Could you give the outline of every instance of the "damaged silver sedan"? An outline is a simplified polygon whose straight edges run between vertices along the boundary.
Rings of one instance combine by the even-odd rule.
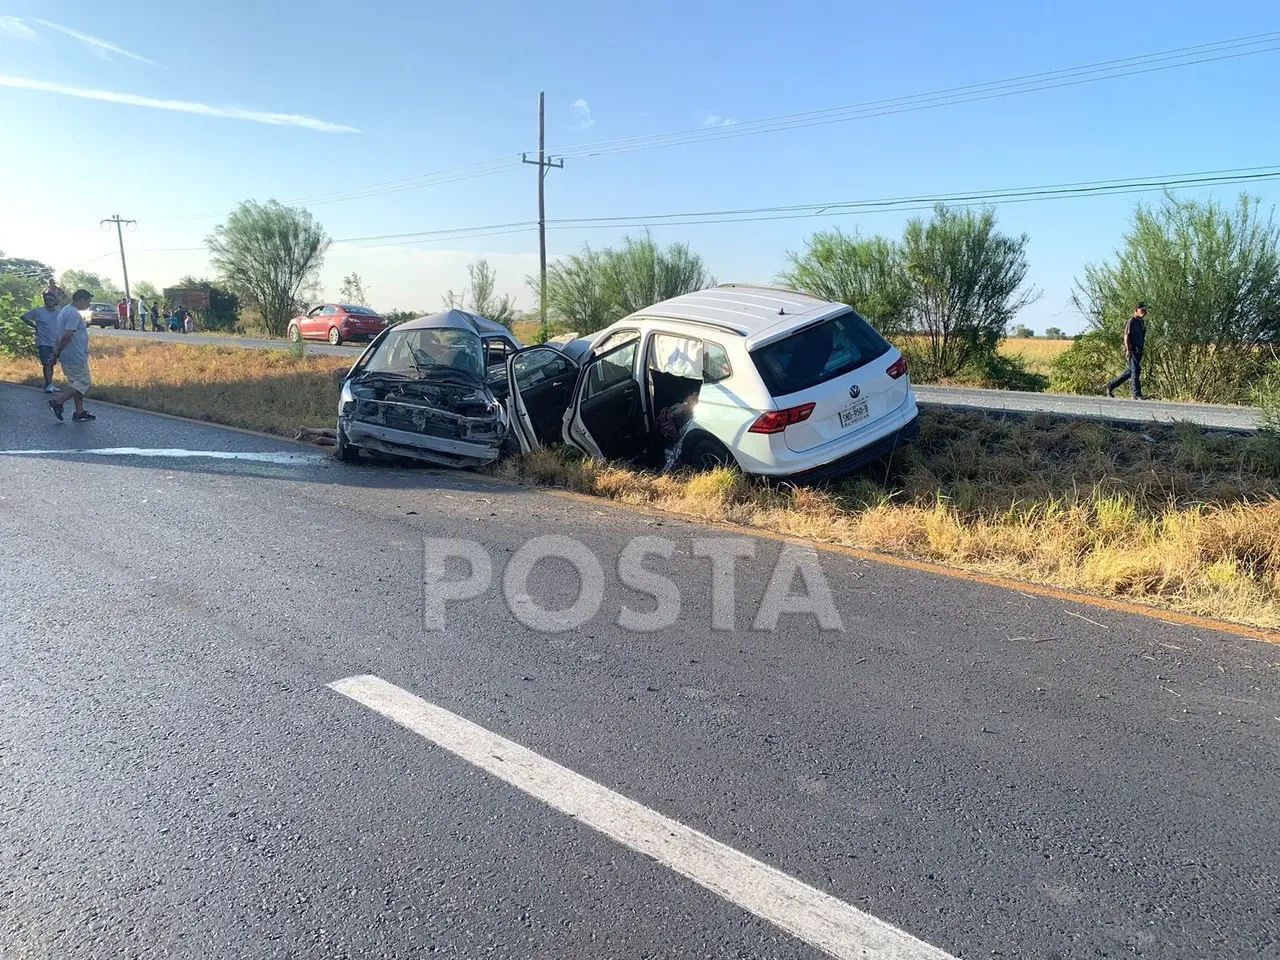
[[[497,460],[509,430],[505,406],[495,397],[487,381],[487,348],[471,314],[453,310],[390,327],[373,342],[342,381],[335,451],[342,460],[355,461],[363,450],[410,458],[438,465],[473,468]]]

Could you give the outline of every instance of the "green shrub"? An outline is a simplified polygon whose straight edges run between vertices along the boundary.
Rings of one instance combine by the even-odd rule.
[[[37,357],[34,329],[20,318],[25,309],[15,303],[14,298],[8,294],[2,294],[0,298],[0,353],[16,358]]]
[[[1253,383],[1250,393],[1250,402],[1262,411],[1261,423],[1264,430],[1274,433],[1280,431],[1280,360],[1272,362],[1261,376]]]
[[[1019,356],[1008,356],[997,352],[976,356],[967,362],[956,379],[964,383],[985,388],[1029,392],[1043,392],[1049,387],[1049,377],[1028,370],[1024,359]]]
[[[1049,386],[1055,392],[1079,394],[1096,394],[1123,369],[1125,363],[1121,344],[1108,332],[1092,331],[1077,338],[1069,349],[1054,360]]]

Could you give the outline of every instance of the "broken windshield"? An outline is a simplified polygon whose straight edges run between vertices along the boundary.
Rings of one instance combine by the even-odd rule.
[[[484,372],[484,352],[479,336],[472,332],[458,329],[412,329],[392,331],[369,360],[363,372],[368,373],[421,378],[461,375],[473,379],[482,379]]]

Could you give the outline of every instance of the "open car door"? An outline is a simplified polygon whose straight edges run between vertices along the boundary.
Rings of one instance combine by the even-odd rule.
[[[636,370],[641,340],[636,337],[586,361],[578,378],[571,414],[566,420],[565,439],[593,457],[614,460],[633,460],[643,455],[647,449],[649,432],[642,387]]]
[[[508,391],[506,402],[509,421],[522,452],[527,452],[561,441],[562,424],[580,373],[578,364],[555,347],[542,345],[520,349],[507,357],[506,368]]]

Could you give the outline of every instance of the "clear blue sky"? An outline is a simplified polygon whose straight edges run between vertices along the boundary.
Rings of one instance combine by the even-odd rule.
[[[325,0],[191,0],[163,5],[137,0],[8,0],[0,15],[0,111],[8,138],[0,210],[0,250],[70,265],[120,274],[98,220],[115,212],[138,219],[132,277],[162,284],[207,267],[200,251],[154,251],[198,246],[217,219],[168,219],[224,211],[244,198],[301,198],[489,159],[536,147],[536,92],[547,90],[549,149],[736,121],[912,94],[1280,29],[1274,2],[1109,2],[869,3],[652,0],[648,3],[374,0],[359,5]],[[1026,95],[706,144],[571,160],[548,177],[548,216],[589,217],[808,203],[1042,184],[1280,163],[1275,97],[1280,82],[1280,52]],[[529,303],[522,277],[536,268],[536,232],[406,247],[333,250],[323,279],[331,296],[347,269],[361,270],[379,307],[435,307],[444,288],[464,283],[466,261],[488,254],[504,286]],[[337,238],[531,220],[536,216],[534,168],[516,166],[504,174],[312,208]],[[1045,295],[1024,317],[1033,326],[1081,327],[1065,303],[1080,266],[1113,250],[1138,198],[1123,196],[1006,206],[997,211],[1006,230],[1029,233],[1033,281]],[[828,226],[898,234],[906,214],[654,228],[657,240],[688,240],[721,280],[768,281],[809,232]],[[357,132],[335,132],[120,104],[30,88],[30,82],[308,117]],[[548,242],[553,255],[618,240],[622,230],[554,230]],[[1280,191],[1269,183],[1252,189],[1273,203]]]

